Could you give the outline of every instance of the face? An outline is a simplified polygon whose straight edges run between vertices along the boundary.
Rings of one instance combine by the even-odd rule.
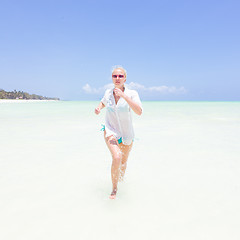
[[[114,84],[115,87],[117,88],[121,88],[123,87],[125,82],[126,82],[126,78],[124,74],[124,71],[120,69],[115,69],[112,74],[112,80]]]

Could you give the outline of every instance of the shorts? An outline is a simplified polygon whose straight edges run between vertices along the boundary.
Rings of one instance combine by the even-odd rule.
[[[117,140],[119,145],[120,144],[122,143],[122,142],[122,137]],[[102,128],[101,131],[105,131],[105,125],[102,124]]]

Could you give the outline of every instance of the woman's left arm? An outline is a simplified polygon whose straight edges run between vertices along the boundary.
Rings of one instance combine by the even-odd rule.
[[[124,94],[125,96],[123,97],[127,103],[128,103],[130,107],[137,115],[141,115],[142,114],[142,110],[141,106],[132,100],[131,98]]]
[[[142,113],[142,109],[140,105],[132,100],[132,99],[119,89],[117,88],[115,88],[114,91],[116,95],[121,97],[125,99],[124,100],[128,103],[130,107],[137,115],[141,115]]]

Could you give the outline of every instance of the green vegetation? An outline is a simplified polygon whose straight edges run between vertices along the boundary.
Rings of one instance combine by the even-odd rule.
[[[34,94],[30,94],[26,92],[21,91],[17,91],[15,90],[11,92],[8,92],[2,89],[0,89],[0,99],[22,99],[33,100],[31,99],[38,100],[61,100],[58,98],[53,98],[45,97],[38,95]]]

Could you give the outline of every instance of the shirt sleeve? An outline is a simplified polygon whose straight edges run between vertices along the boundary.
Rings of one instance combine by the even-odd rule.
[[[142,104],[138,93],[136,92],[138,91],[133,90],[132,93],[131,99],[139,105],[140,105],[141,109],[142,108]]]
[[[106,106],[107,105],[108,95],[108,90],[106,90],[104,96],[101,100],[102,103]]]

